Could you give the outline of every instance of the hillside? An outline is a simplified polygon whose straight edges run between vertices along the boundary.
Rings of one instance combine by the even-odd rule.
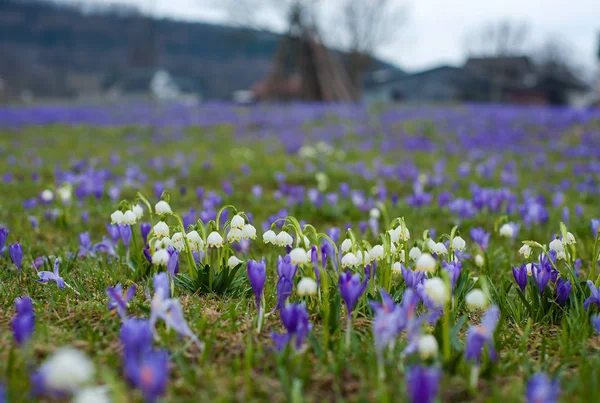
[[[103,92],[116,83],[125,81],[134,82],[137,76],[144,77],[144,71],[156,68],[165,68],[190,91],[199,93],[206,98],[228,99],[233,91],[247,88],[268,74],[280,37],[273,33],[213,24],[184,22],[164,19],[152,19],[126,8],[90,14],[68,6],[37,0],[0,0],[0,68],[0,75],[4,83],[4,93],[15,96],[25,90],[30,91],[37,97],[65,97]],[[389,65],[378,61],[375,68]]]

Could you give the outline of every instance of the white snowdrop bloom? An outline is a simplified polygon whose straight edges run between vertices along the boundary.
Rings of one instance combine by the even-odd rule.
[[[402,268],[401,262],[395,262],[392,267],[392,272],[395,274],[401,274],[402,270],[401,268]]]
[[[418,351],[421,359],[425,360],[437,356],[439,349],[438,343],[436,339],[433,335],[424,335],[419,338],[418,347]]]
[[[155,245],[155,250],[162,249],[166,249],[169,247],[173,247],[174,249],[174,242],[168,237],[163,237],[163,238],[156,242]]]
[[[274,231],[270,230],[267,230],[263,235],[263,239],[264,243],[268,244],[269,243],[276,244],[276,235]]]
[[[305,277],[303,277],[299,282],[297,286],[297,294],[300,296],[304,296],[308,295],[309,296],[316,295],[317,293],[317,284],[315,280],[311,278]]]
[[[379,260],[383,259],[384,255],[384,249],[382,245],[375,245],[369,252],[369,256],[371,260]]]
[[[519,253],[523,255],[525,258],[529,258],[531,254],[532,250],[532,248],[528,245],[524,244],[524,246],[523,244],[519,250]]]
[[[475,256],[475,264],[479,267],[483,267],[483,266],[485,262],[483,256],[478,254],[478,255]]]
[[[193,230],[186,235],[187,238],[191,248],[196,251],[203,250],[204,248],[204,242],[197,231]]]
[[[292,249],[289,254],[291,261],[292,265],[302,265],[306,264],[309,260],[309,256],[306,251],[302,248],[298,247],[293,249]]]
[[[138,204],[136,204],[133,208],[132,210],[135,215],[137,219],[139,219],[143,217],[143,211],[144,213],[142,206]]]
[[[352,252],[349,252],[343,256],[342,259],[341,264],[343,268],[356,266],[359,262],[357,258]]]
[[[448,301],[450,296],[448,288],[446,284],[442,279],[437,277],[432,277],[434,278],[426,279],[424,285],[427,296],[438,306],[444,305]]]
[[[562,242],[558,239],[554,239],[549,245],[550,250],[553,250],[557,252],[564,251],[564,246]]]
[[[168,214],[172,213],[172,210],[170,206],[166,201],[162,200],[155,204],[155,211],[157,215],[160,215],[168,213]]]
[[[170,257],[169,252],[165,249],[161,248],[157,250],[156,250],[154,254],[152,256],[152,263],[158,266],[165,265],[166,265]]]
[[[245,224],[245,221],[243,217],[239,215],[236,214],[231,220],[231,222],[230,224],[231,228],[242,229]]]
[[[370,263],[371,261],[370,257],[368,252],[366,250],[364,253],[360,250],[358,250],[356,254],[356,257],[357,265],[360,264],[366,265]]]
[[[153,231],[156,236],[160,237],[169,236],[170,233],[168,225],[164,222],[160,221],[153,227]]]
[[[571,232],[567,232],[566,238],[564,242],[564,244],[569,245],[577,243],[574,236]]]
[[[405,228],[400,228],[400,239],[404,241],[406,241],[410,239],[410,233],[407,227],[403,227]]]
[[[111,400],[108,388],[103,386],[101,387],[90,387],[84,388],[78,391],[73,398],[72,403],[111,403]]]
[[[52,191],[48,189],[42,191],[40,197],[43,200],[41,201],[47,202],[47,203],[52,201],[54,197],[54,195]]]
[[[448,253],[446,246],[441,242],[437,242],[439,243],[436,243],[433,252],[439,255],[444,255]]]
[[[405,251],[403,250],[401,250],[399,254],[399,260],[400,262],[405,263]]]
[[[474,289],[468,293],[465,297],[465,301],[468,308],[472,310],[479,309],[485,309],[489,300],[483,291],[479,289]]]
[[[242,260],[239,259],[235,256],[231,256],[228,260],[227,264],[230,269],[232,269],[234,268],[241,263],[242,263]]]
[[[370,217],[370,218],[379,219],[381,215],[381,213],[379,209],[377,208],[372,208],[369,213]]]
[[[426,244],[427,248],[430,252],[435,253],[436,242],[434,241],[430,238],[428,238],[426,242]]]
[[[421,250],[417,247],[415,245],[409,252],[409,258],[414,261],[416,261],[420,258],[422,254]]]
[[[68,184],[66,184],[57,189],[57,192],[58,196],[63,203],[68,203],[71,201],[72,197],[72,187]]]
[[[453,249],[456,250],[462,251],[466,247],[466,243],[464,239],[463,238],[459,236],[455,236],[452,240],[452,244],[451,244]]]
[[[71,347],[63,347],[57,351],[44,362],[40,368],[40,371],[43,375],[44,385],[51,390],[67,392],[71,392],[79,388],[92,380],[95,372],[94,366],[90,359],[82,352]]]
[[[252,225],[248,223],[242,227],[242,232],[243,238],[248,239],[255,239],[256,237],[256,228]]]
[[[136,223],[137,219],[137,218],[133,211],[129,210],[127,210],[124,214],[123,220],[123,224],[129,225],[133,225]]]
[[[173,241],[173,246],[176,250],[181,251],[185,248],[185,243],[183,235],[181,232],[176,232],[171,238],[172,243]]]
[[[122,225],[124,222],[124,213],[119,210],[117,210],[111,214],[111,223],[113,224]]]
[[[286,231],[282,231],[277,235],[275,243],[279,246],[292,246],[293,242],[293,238]]]
[[[417,271],[434,272],[436,267],[436,261],[431,255],[427,253],[423,253],[416,262],[415,269]]]
[[[499,231],[499,235],[508,238],[512,238],[514,234],[514,228],[512,224],[513,223],[505,223],[500,227]]]
[[[566,259],[566,255],[564,250],[557,252],[557,258],[558,260],[562,260]]]
[[[393,243],[391,243],[390,246],[390,251],[392,255],[396,253],[397,249],[396,245]]]
[[[214,247],[219,248],[223,246],[223,238],[218,232],[214,231],[208,235],[206,242],[208,247]]]
[[[343,253],[347,252],[352,248],[353,244],[351,239],[347,238],[342,242],[341,246],[341,250]]]
[[[400,226],[396,228],[391,230],[388,230],[388,234],[390,235],[390,238],[393,243],[398,243],[400,239],[401,228]]]
[[[231,228],[227,234],[227,238],[228,242],[232,243],[234,242],[238,242],[243,238],[243,234],[241,230],[237,228]]]
[[[533,269],[534,265],[532,263],[528,263],[526,266],[527,274],[528,276],[532,276],[533,274]]]

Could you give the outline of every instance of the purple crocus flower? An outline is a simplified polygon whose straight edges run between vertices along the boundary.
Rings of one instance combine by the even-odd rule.
[[[300,350],[302,347],[312,327],[309,321],[308,313],[304,304],[288,304],[280,309],[281,318],[287,333],[279,334],[271,331],[271,334],[277,350],[282,351],[288,343],[290,343],[294,338],[294,346],[296,350]]]
[[[9,246],[9,254],[12,262],[14,263],[20,273],[22,266],[23,250],[19,243],[16,243]]]
[[[385,347],[392,346],[396,339],[400,333],[403,320],[402,316],[403,312],[401,306],[397,306],[387,292],[382,288],[380,291],[382,298],[382,302],[370,301],[371,306],[375,312],[375,316],[373,320],[372,327],[375,348],[377,353],[380,360]]]
[[[313,272],[314,272],[318,287],[320,287],[321,279],[321,272],[319,266],[318,249],[316,246],[312,246],[311,251],[311,262],[313,266]],[[323,258],[325,261],[326,257],[326,254],[323,254]]]
[[[557,403],[560,393],[560,383],[556,380],[551,380],[545,373],[541,372],[536,374],[528,381],[526,393],[526,398],[528,403]]]
[[[433,325],[442,317],[443,313],[443,305],[437,305],[427,294],[423,283],[419,283],[416,289],[416,293],[423,303],[428,310],[428,314],[426,319],[429,324]]]
[[[168,277],[166,273],[162,272],[163,273],[158,273],[153,276],[153,287],[156,294],[160,293],[162,299],[166,299],[170,298],[170,282]]]
[[[443,261],[442,264],[443,269],[447,271],[449,275],[451,286],[451,291],[454,295],[454,290],[459,277],[460,277],[462,270],[462,262],[449,262]]]
[[[594,314],[596,315],[592,315],[591,320],[592,325],[596,332],[600,334],[600,314]]]
[[[413,403],[427,403],[434,402],[437,396],[441,377],[441,370],[437,367],[428,368],[421,366],[412,366],[407,369],[406,376],[406,383],[409,394],[410,401]]]
[[[466,344],[465,357],[467,361],[474,361],[480,364],[482,354],[485,346],[487,345],[490,360],[495,361],[497,354],[494,348],[493,339],[493,335],[499,319],[499,309],[495,306],[491,306],[484,314],[481,324],[477,326],[471,326],[468,331]]]
[[[578,259],[576,259],[573,266],[576,276],[579,276],[583,261],[582,263],[582,261],[579,257]]]
[[[489,244],[490,234],[486,232],[483,228],[479,227],[478,227],[470,229],[470,233],[471,237],[475,243],[477,243],[484,252],[487,248]]]
[[[54,268],[53,272],[45,271],[39,271],[38,274],[39,279],[38,282],[42,283],[55,282],[60,289],[65,289],[65,284],[64,280],[59,274],[59,267],[61,260],[60,258],[56,258],[54,264]]]
[[[103,240],[100,242],[94,245],[94,251],[96,252],[100,252],[105,253],[111,256],[115,256],[117,255],[113,245],[113,242],[105,236],[103,236]]]
[[[144,222],[140,224],[140,228],[141,234],[145,245],[147,242],[147,238],[152,228],[151,224],[146,222]]]
[[[274,310],[281,309],[283,306],[284,302],[288,299],[292,292],[294,283],[293,284],[293,279],[296,273],[297,267],[291,263],[291,259],[289,255],[287,255],[283,258],[279,257],[278,260],[278,267],[277,267],[279,278],[276,288],[277,290],[277,304]]]
[[[526,292],[525,291],[527,284],[528,279],[527,266],[526,264],[525,264],[517,268],[515,267],[512,268],[513,275],[516,282],[522,292]]]
[[[132,230],[130,225],[120,225],[119,227],[118,225],[120,237],[121,238],[126,249],[128,250],[132,237]]]
[[[339,227],[332,227],[327,230],[327,234],[332,241],[337,244],[338,240],[339,242],[340,235],[340,231]]]
[[[544,265],[540,264],[538,265],[534,265],[532,272],[533,277],[535,281],[541,294],[543,294],[551,278],[550,272]]]
[[[113,244],[117,244],[119,240],[120,236],[119,226],[120,225],[107,223],[106,226],[108,232]]]
[[[11,322],[12,331],[16,342],[21,346],[25,344],[31,337],[35,329],[35,318],[32,300],[27,296],[26,296],[15,299],[15,307],[16,313]]]
[[[592,232],[594,238],[595,240],[598,235],[598,231],[600,226],[600,219],[591,219],[590,221]]]
[[[401,264],[401,269],[402,275],[407,287],[413,290],[416,290],[417,286],[423,282],[426,278],[426,272],[422,271],[414,271],[407,267]]]
[[[93,246],[89,232],[79,233],[80,248],[78,252],[78,257],[85,257],[89,255],[94,256],[95,254],[94,249],[93,251]]]
[[[559,305],[564,305],[569,298],[572,287],[570,281],[565,281],[560,277],[557,282],[555,291],[556,295],[556,300]]]
[[[118,284],[114,287],[107,287],[106,293],[109,298],[109,301],[107,305],[109,311],[116,309],[119,316],[124,322],[127,318],[127,305],[132,298],[134,297],[136,289],[136,285],[134,284],[128,289],[126,293],[123,290],[121,284]]]
[[[169,259],[166,266],[167,272],[171,278],[174,278],[175,276],[179,271],[179,251],[171,247],[167,247],[167,251],[169,254]]]
[[[588,309],[589,305],[592,304],[596,305],[600,310],[600,287],[596,288],[594,284],[591,280],[587,280],[587,284],[591,292],[591,296],[587,298],[584,302],[584,309]]]
[[[357,272],[353,275],[350,271],[340,273],[339,283],[341,296],[346,306],[348,319],[350,318],[353,310],[358,300],[365,290],[368,282],[368,278],[366,275],[364,280],[361,282],[360,276]]]
[[[10,231],[6,228],[0,225],[0,253],[4,248],[9,232]]]
[[[260,304],[261,298],[266,280],[266,266],[264,258],[259,262],[253,260],[249,260],[247,266],[247,271],[250,284],[254,293],[258,310],[260,311],[261,307]]]

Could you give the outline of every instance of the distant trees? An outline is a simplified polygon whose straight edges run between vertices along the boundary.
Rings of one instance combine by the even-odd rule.
[[[513,56],[522,55],[526,51],[529,35],[529,26],[526,22],[507,19],[491,21],[475,28],[468,32],[464,39],[465,43],[466,52],[469,56],[486,57]]]

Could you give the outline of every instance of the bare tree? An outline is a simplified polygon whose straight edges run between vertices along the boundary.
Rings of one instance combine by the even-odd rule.
[[[533,56],[539,72],[544,74],[568,76],[583,76],[582,67],[577,65],[571,46],[562,39],[556,36],[549,37],[534,51]]]
[[[472,56],[488,57],[511,56],[521,55],[525,50],[529,33],[529,28],[527,23],[522,21],[516,21],[508,19],[489,22],[467,33],[465,40],[466,53]]]

